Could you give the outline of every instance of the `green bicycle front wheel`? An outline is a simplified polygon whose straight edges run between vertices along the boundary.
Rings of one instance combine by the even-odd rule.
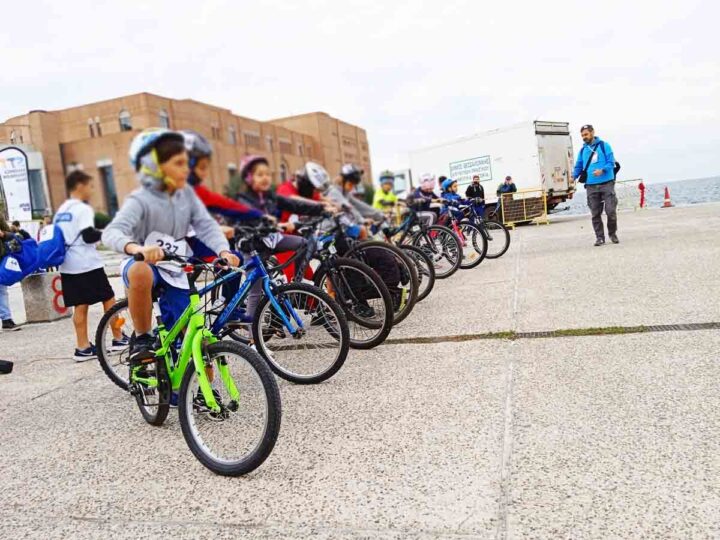
[[[178,400],[178,410],[182,433],[192,453],[203,465],[216,474],[224,476],[239,476],[249,473],[261,465],[271,453],[278,438],[281,420],[281,402],[279,390],[273,374],[260,356],[248,346],[229,341],[219,341],[205,348],[205,372],[211,382],[213,395],[221,410],[215,411],[208,407],[199,386],[199,376],[193,363],[188,366],[183,377]]]

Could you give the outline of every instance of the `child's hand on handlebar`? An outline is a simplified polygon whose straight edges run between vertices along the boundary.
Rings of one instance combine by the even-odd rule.
[[[219,256],[227,261],[228,265],[232,267],[236,267],[240,266],[240,261],[238,257],[233,253],[229,251],[221,251]]]
[[[284,232],[288,233],[292,233],[294,232],[296,228],[294,223],[290,222],[286,222],[282,223],[279,223],[279,226]]]
[[[164,251],[159,245],[142,246],[135,244],[131,244],[126,247],[126,254],[133,256],[141,253],[143,261],[149,264],[155,264],[163,260],[164,256]]]

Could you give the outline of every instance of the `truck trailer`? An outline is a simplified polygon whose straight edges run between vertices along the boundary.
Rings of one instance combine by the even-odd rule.
[[[518,189],[541,189],[546,194],[548,209],[572,197],[575,191],[575,183],[571,173],[575,162],[568,122],[528,121],[510,127],[477,134],[409,152],[411,177],[415,182],[425,174],[431,174],[437,177],[442,175],[458,180],[461,195],[474,175],[478,175],[485,191],[486,202],[497,202],[496,189],[503,182],[506,176],[511,176]]]

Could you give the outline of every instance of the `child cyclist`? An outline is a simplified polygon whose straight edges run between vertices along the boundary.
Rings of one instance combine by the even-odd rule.
[[[256,221],[262,217],[263,213],[240,202],[212,191],[205,186],[210,178],[210,166],[212,155],[212,146],[202,134],[192,130],[182,130],[182,134],[185,140],[185,146],[188,154],[190,173],[188,177],[188,182],[193,188],[196,194],[211,213],[216,214],[233,221]]]
[[[393,171],[386,170],[381,173],[379,179],[380,185],[380,189],[375,192],[373,199],[373,207],[384,212],[388,212],[394,209],[398,201],[398,196],[393,192],[395,177]]]
[[[428,225],[433,225],[437,220],[439,214],[439,210],[433,207],[433,203],[437,201],[438,197],[435,193],[435,178],[427,174],[421,177],[420,185],[408,196],[407,203],[410,207],[417,211],[418,217]]]
[[[241,163],[239,172],[240,176],[246,183],[248,188],[246,192],[241,195],[242,202],[256,209],[277,219],[283,211],[299,215],[320,216],[325,212],[326,206],[320,203],[305,201],[297,198],[280,196],[270,191],[272,178],[268,160],[262,156],[252,155],[245,157]],[[277,234],[266,238],[264,242],[270,252],[296,252],[304,245],[305,241],[302,237],[289,234]],[[251,322],[262,294],[262,281],[257,281],[252,287],[248,296],[245,313],[238,322],[247,323]],[[287,221],[278,224],[286,233],[292,233],[295,229],[294,223]]]
[[[130,160],[142,186],[128,196],[119,212],[102,234],[103,243],[115,250],[130,256],[141,253],[145,260],[141,262],[128,259],[121,265],[122,277],[126,287],[130,313],[135,330],[131,344],[130,363],[135,365],[153,357],[154,338],[151,334],[152,322],[152,287],[161,286],[160,304],[165,324],[171,324],[188,305],[188,289],[187,278],[170,267],[162,267],[157,264],[163,259],[163,248],[183,255],[187,249],[185,238],[192,227],[200,240],[232,266],[239,266],[239,260],[229,249],[228,241],[219,227],[187,182],[189,172],[188,159],[183,134],[165,129],[146,129],[133,139],[130,149]]]
[[[462,211],[458,209],[458,204],[470,204],[470,201],[465,200],[459,195],[458,190],[459,186],[456,180],[448,178],[449,179],[444,180],[441,186],[442,192],[441,197],[447,204],[447,209],[444,209],[442,213],[450,213],[457,219],[461,219],[465,216]]]

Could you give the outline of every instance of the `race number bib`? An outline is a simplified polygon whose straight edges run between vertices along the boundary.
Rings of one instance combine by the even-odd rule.
[[[156,232],[152,232],[146,237],[145,246],[155,245],[172,254],[180,256],[187,256],[188,250],[188,246],[185,239],[176,240],[172,236]],[[164,281],[174,287],[185,289],[189,288],[187,277],[177,263],[162,261],[156,264]]]

